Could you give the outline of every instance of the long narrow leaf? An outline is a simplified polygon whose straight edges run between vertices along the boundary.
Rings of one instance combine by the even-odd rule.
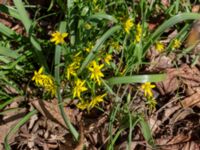
[[[10,137],[25,123],[31,118],[31,116],[35,115],[37,112],[37,110],[34,110],[30,112],[19,121],[17,125],[13,128],[12,127],[6,136],[5,135],[4,141],[4,145],[6,150],[11,150],[11,148],[8,142]]]
[[[121,84],[136,83],[154,82],[158,82],[162,81],[166,78],[166,74],[152,74],[148,75],[137,75],[129,76],[117,77],[113,77],[107,80],[109,84],[113,85],[116,84]]]
[[[27,11],[26,11],[22,2],[22,0],[13,0],[14,3],[16,7],[20,17],[20,19],[25,27],[25,28],[27,32],[28,34],[32,23],[33,22],[29,19],[28,15]]]
[[[1,3],[0,8],[0,12],[2,12],[8,14],[12,17],[16,18],[16,19],[20,20],[20,17],[17,10],[10,6],[2,5]]]
[[[9,49],[5,47],[0,47],[0,55],[7,56],[5,57],[18,58],[20,56],[17,52]]]
[[[144,119],[143,117],[140,117],[139,121],[139,125],[140,123],[142,133],[145,139],[148,143],[149,144],[152,146],[153,149],[155,146],[153,138],[151,132],[150,128],[148,124]]]
[[[118,22],[117,19],[110,15],[103,13],[98,13],[96,14],[95,14],[89,17],[88,19],[100,19],[98,20],[106,19],[112,21],[116,23]]]
[[[5,24],[0,23],[0,32],[6,36],[11,38],[14,34],[16,34],[14,31],[4,25]]]

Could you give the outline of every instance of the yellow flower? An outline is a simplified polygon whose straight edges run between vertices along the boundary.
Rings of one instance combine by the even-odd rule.
[[[130,18],[128,18],[124,23],[123,25],[124,27],[125,32],[128,34],[130,33],[130,31],[134,24],[133,25],[133,20]]]
[[[32,78],[33,82],[34,80],[37,86],[38,86],[42,84],[41,79],[42,74],[44,69],[42,66],[37,73],[37,71],[34,71],[34,76]]]
[[[87,89],[84,85],[85,83],[86,82],[79,79],[78,78],[75,82],[75,86],[73,90],[73,98],[78,97],[80,98],[81,93],[87,90]]]
[[[83,110],[88,109],[89,103],[87,102],[80,102],[76,105],[79,109]]]
[[[103,98],[107,95],[105,92],[105,94],[94,97],[90,102],[88,106],[89,110],[90,109],[94,107],[96,106],[94,105],[98,105],[97,104],[104,101]]]
[[[140,24],[138,23],[136,27],[135,41],[137,43],[139,43],[142,36],[142,28]]]
[[[72,77],[70,76],[77,76],[76,70],[79,68],[79,64],[78,66],[76,62],[74,62],[70,64],[67,68],[66,72],[66,76],[68,80]]]
[[[162,52],[164,49],[164,44],[160,42],[156,42],[156,43],[155,47],[158,52]]]
[[[112,60],[112,55],[110,54],[106,54],[106,55],[104,59],[106,64],[110,65],[110,61]]]
[[[97,61],[92,61],[90,67],[89,66],[89,71],[91,71],[91,77],[90,78],[97,82],[99,86],[101,83],[100,78],[103,77],[104,77],[104,75],[101,71],[101,69],[105,66],[103,64],[99,66],[96,62]]]
[[[44,88],[45,91],[51,93],[52,96],[55,96],[56,92],[56,87],[55,82],[52,76],[44,74],[43,75],[43,70],[44,70],[42,66],[37,73],[37,71],[34,71],[34,76],[32,78],[33,81],[35,81],[36,86]]]
[[[55,42],[56,45],[61,43],[62,45],[65,41],[64,42],[64,38],[68,36],[68,33],[61,33],[57,31],[56,32],[51,34],[52,37],[50,41],[53,42]]]
[[[144,92],[145,97],[152,97],[153,96],[152,89],[153,88],[155,88],[155,85],[153,85],[149,82],[145,82],[147,83],[142,84],[141,88]]]
[[[181,41],[177,39],[176,38],[173,42],[172,47],[172,49],[176,49],[180,48],[181,44]]]

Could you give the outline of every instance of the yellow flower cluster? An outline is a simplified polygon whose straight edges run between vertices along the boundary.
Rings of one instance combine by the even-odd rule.
[[[51,34],[52,37],[50,41],[53,42],[55,42],[56,46],[58,44],[63,44],[65,42],[64,39],[65,38],[68,36],[68,33],[61,33],[57,31],[56,32]]]
[[[134,26],[133,21],[131,18],[128,18],[123,24],[124,29],[127,34],[129,34],[132,27]]]
[[[52,76],[48,75],[47,75],[43,73],[44,69],[42,66],[37,73],[37,71],[34,71],[34,76],[32,78],[33,81],[35,81],[36,86],[44,88],[45,91],[49,93],[51,93],[52,96],[55,96],[56,94],[56,87],[55,82]]]
[[[142,35],[142,28],[140,24],[138,23],[136,26],[135,41],[134,39],[135,43],[139,43],[141,39]]]
[[[163,52],[164,48],[164,44],[160,42],[156,42],[155,47],[155,49],[159,52]]]
[[[87,109],[88,111],[95,107],[95,106],[99,104],[99,103],[104,101],[104,99],[103,98],[107,95],[105,92],[105,94],[93,97],[91,101],[90,102],[86,101],[87,102],[83,101],[79,102],[77,105],[78,108],[82,110],[83,110]]]
[[[92,97],[90,101],[85,101],[83,96],[84,92],[86,92],[90,86],[86,86],[90,83],[87,83],[87,80],[81,80],[78,75],[77,71],[80,67],[82,59],[82,52],[80,51],[71,58],[72,62],[66,66],[65,75],[67,79],[73,81],[72,96],[73,98],[77,98],[80,100],[78,104],[77,103],[77,107],[83,110],[85,109],[90,110],[100,103],[104,101],[103,99],[106,95],[107,94],[97,95]],[[37,73],[35,70],[33,79],[31,80],[34,80],[37,86],[43,87],[46,91],[50,92],[54,96],[56,92],[56,88],[55,83],[52,77],[43,73],[43,68],[39,68],[41,69]],[[104,64],[99,65],[98,61],[93,60],[90,64],[88,68],[88,71],[90,74],[89,78],[99,85],[102,83],[101,78],[105,76],[102,72],[102,68],[104,67]],[[52,34],[51,42],[55,42],[56,46],[58,44],[62,44],[66,41],[63,39],[69,35],[66,33],[61,33],[57,31],[56,32]],[[112,55],[110,54],[106,54],[102,61],[109,65],[112,59]],[[90,42],[88,42],[87,46],[84,50],[87,52],[91,51],[94,45]],[[131,26],[129,23],[129,27]],[[129,20],[127,23],[129,22],[130,24]]]
[[[172,45],[172,49],[176,49],[180,48],[181,44],[181,41],[177,39],[174,39]]]

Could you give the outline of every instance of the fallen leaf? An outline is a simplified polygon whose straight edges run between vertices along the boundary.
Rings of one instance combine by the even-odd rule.
[[[63,127],[66,128],[65,122],[64,121],[62,117],[58,106],[57,99],[54,99],[50,101],[47,101],[39,99],[40,100],[36,99],[31,102],[34,107],[44,116],[49,119],[59,124]],[[79,112],[74,109],[70,109],[69,107],[65,107],[64,110],[66,115],[70,121],[71,123],[76,124],[76,115],[77,117]]]

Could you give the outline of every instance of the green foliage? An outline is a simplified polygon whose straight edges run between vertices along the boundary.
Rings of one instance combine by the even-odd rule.
[[[140,126],[141,130],[146,141],[154,148],[154,144],[150,129],[142,114],[132,113],[126,104],[122,101],[118,104],[120,97],[118,92],[115,87],[124,84],[132,84],[148,82],[158,82],[165,79],[165,74],[157,72],[157,74],[143,73],[144,66],[148,64],[146,57],[148,50],[158,41],[165,38],[164,32],[168,29],[176,28],[179,32],[175,38],[182,42],[185,38],[188,32],[190,21],[200,19],[200,14],[195,13],[191,13],[191,3],[182,4],[179,0],[170,3],[168,8],[159,1],[150,1],[142,0],[134,3],[130,0],[104,0],[100,1],[94,0],[51,0],[51,3],[44,7],[38,6],[31,7],[27,2],[20,0],[14,0],[14,6],[8,6],[0,5],[0,11],[5,13],[11,17],[14,23],[21,23],[25,29],[22,33],[18,33],[0,22],[0,86],[0,100],[1,98],[0,110],[2,110],[8,105],[13,102],[16,95],[25,95],[26,91],[20,86],[23,84],[30,85],[33,91],[37,91],[38,89],[31,80],[34,74],[41,67],[45,67],[45,73],[50,75],[55,80],[56,86],[56,97],[58,100],[60,112],[66,125],[72,134],[75,140],[78,140],[79,134],[73,125],[72,125],[64,112],[63,99],[68,98],[72,99],[77,98],[79,101],[77,105],[80,109],[86,109],[89,113],[92,108],[99,108],[103,111],[101,103],[106,92],[112,97],[110,103],[117,107],[111,112],[109,126],[110,136],[108,149],[113,149],[115,144],[123,131],[129,129],[128,141],[130,149],[130,143],[135,126]],[[5,139],[5,147],[9,150],[8,139],[13,131],[14,132],[32,116],[37,111],[32,111],[20,121],[18,125],[10,131]],[[79,97],[73,97],[74,93],[74,88],[78,79],[83,80],[83,84],[87,87],[87,91],[81,93]],[[123,114],[125,121],[120,119],[121,127],[116,131],[116,135],[112,135],[113,124],[117,121],[115,116],[119,113]],[[152,19],[157,19],[159,25],[154,31],[150,31],[148,26]],[[5,88],[5,85],[15,89],[16,93],[8,93]],[[172,51],[173,41],[170,41],[166,51]],[[165,21],[155,18],[157,14],[163,16]],[[43,93],[39,96],[46,98],[53,98],[49,95],[44,95]],[[52,33],[56,33],[56,30],[61,37],[53,37]],[[54,38],[60,43],[56,45],[51,40]],[[108,55],[112,56],[107,63],[105,59]],[[183,29],[178,25],[186,22]],[[66,33],[67,37],[62,37],[62,33]],[[42,26],[42,22],[47,22],[47,25]],[[190,50],[185,49],[184,54]]]

